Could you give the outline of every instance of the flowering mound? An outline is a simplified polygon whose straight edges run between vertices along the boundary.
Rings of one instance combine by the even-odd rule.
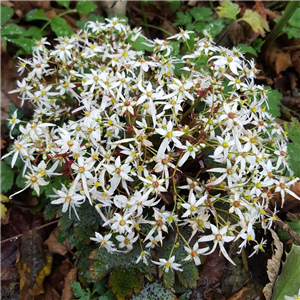
[[[29,101],[35,106],[32,120],[19,126],[21,133],[15,141],[12,151],[6,155],[13,155],[12,168],[19,156],[25,162],[24,177],[28,180],[25,188],[32,187],[38,194],[41,186],[50,184],[53,177],[61,177],[61,188],[54,190],[52,205],[60,205],[63,213],[75,214],[79,218],[78,212],[86,201],[98,211],[102,224],[102,234],[96,232],[92,239],[109,252],[129,252],[135,247],[140,247],[140,255],[135,260],[147,264],[151,261],[167,272],[171,269],[181,271],[182,267],[172,251],[178,246],[177,237],[184,241],[185,261],[192,261],[198,266],[201,262],[199,256],[210,254],[218,248],[228,260],[234,263],[226,252],[225,243],[238,240],[240,251],[250,243],[255,246],[252,254],[264,249],[265,240],[256,241],[254,226],[258,224],[264,229],[270,228],[277,216],[268,214],[266,210],[273,192],[280,192],[283,202],[286,192],[298,198],[289,188],[298,179],[282,177],[285,172],[291,172],[287,163],[286,142],[285,134],[266,110],[267,90],[253,82],[257,72],[253,61],[247,61],[237,48],[232,50],[217,46],[206,32],[203,39],[196,39],[193,48],[184,56],[174,56],[174,50],[169,39],[176,39],[190,47],[191,32],[182,30],[166,41],[158,39],[151,41],[142,36],[140,29],[132,29],[122,20],[114,18],[105,23],[88,22],[86,28],[69,38],[58,38],[54,51],[45,38],[38,42],[31,60],[20,59],[20,74],[26,69],[28,74],[13,92],[19,92],[22,101]],[[156,257],[152,249],[164,246],[164,240],[172,231],[176,233],[173,244],[166,257]],[[16,111],[10,120],[11,130],[19,122]],[[138,42],[149,51],[137,51],[130,45]],[[190,232],[187,239],[184,232]]]

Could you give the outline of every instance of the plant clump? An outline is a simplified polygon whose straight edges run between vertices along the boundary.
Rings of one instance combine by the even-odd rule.
[[[109,252],[130,252],[135,247],[141,247],[135,262],[158,265],[164,272],[182,271],[182,260],[178,261],[173,251],[178,245],[177,239],[184,241],[185,261],[201,264],[200,258],[219,249],[226,258],[234,264],[226,250],[226,243],[239,241],[239,252],[249,244],[254,245],[252,255],[265,249],[266,239],[257,240],[255,229],[258,225],[266,231],[276,219],[276,207],[273,215],[266,212],[273,192],[281,193],[283,203],[287,193],[299,199],[289,188],[299,179],[293,177],[288,162],[286,134],[267,111],[267,89],[255,83],[257,71],[253,60],[248,61],[237,48],[229,49],[217,46],[206,31],[203,36],[192,41],[191,32],[183,30],[166,40],[150,40],[143,36],[141,29],[131,29],[125,21],[115,17],[103,23],[88,21],[85,29],[69,38],[59,37],[54,50],[46,38],[37,43],[31,59],[20,59],[19,73],[28,72],[14,92],[18,92],[22,101],[30,101],[34,106],[32,121],[19,120],[16,113],[9,120],[12,129],[18,123],[20,132],[7,156],[12,156],[11,168],[19,156],[24,162],[25,189],[31,187],[39,194],[41,186],[50,185],[53,177],[61,178],[61,187],[54,190],[52,204],[57,206],[65,213],[78,215],[83,203],[87,202],[97,210],[103,228],[90,239]],[[175,232],[173,244],[166,256],[158,258],[153,249],[164,246],[164,238],[171,232]],[[173,55],[172,38],[183,43],[188,51],[182,55]]]

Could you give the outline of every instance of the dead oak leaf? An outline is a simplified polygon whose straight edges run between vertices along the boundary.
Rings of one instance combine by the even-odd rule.
[[[55,253],[60,254],[64,256],[68,251],[73,249],[74,247],[75,246],[71,244],[68,239],[65,239],[65,241],[63,243],[59,242],[58,237],[58,228],[55,228],[52,232],[49,237],[45,242],[46,245],[48,245],[50,254],[51,253]]]
[[[279,238],[275,232],[271,229],[270,229],[273,239],[273,244],[276,248],[273,253],[272,258],[268,260],[267,265],[267,271],[268,277],[270,281],[263,289],[263,293],[266,298],[266,300],[270,300],[272,295],[272,290],[275,282],[280,270],[281,260],[283,253],[283,245],[280,241]]]
[[[74,298],[73,290],[71,286],[71,282],[74,281],[76,281],[77,277],[77,269],[76,267],[72,269],[71,269],[69,273],[67,274],[65,278],[65,282],[64,287],[62,291],[62,296],[61,300],[68,300]]]

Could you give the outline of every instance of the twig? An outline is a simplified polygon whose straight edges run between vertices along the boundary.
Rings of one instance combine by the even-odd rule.
[[[34,230],[38,230],[42,228],[46,227],[53,224],[58,223],[59,220],[55,220],[55,221],[50,222],[46,224],[42,225],[31,230],[28,232],[32,232]],[[0,244],[7,242],[20,237],[24,234],[23,233],[3,240],[2,240]]]
[[[279,218],[276,215],[276,219],[275,224],[283,230],[289,233],[292,238],[300,245],[300,237],[288,224],[284,222]],[[271,215],[273,216],[273,212],[269,209],[267,209],[267,212]]]

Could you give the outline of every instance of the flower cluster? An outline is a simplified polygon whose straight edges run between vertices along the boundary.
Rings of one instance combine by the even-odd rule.
[[[173,56],[172,38],[188,45],[192,32],[183,30],[166,40],[149,40],[142,35],[141,29],[131,29],[123,19],[111,18],[104,23],[88,22],[85,29],[69,38],[65,37],[58,38],[54,51],[45,38],[37,42],[32,59],[20,59],[19,73],[29,73],[13,92],[18,92],[22,101],[30,101],[34,106],[34,113],[31,122],[18,121],[16,114],[9,120],[12,130],[19,122],[21,134],[15,139],[12,152],[12,168],[19,156],[25,163],[24,176],[27,180],[26,188],[31,187],[39,194],[40,187],[49,184],[54,176],[60,176],[62,183],[61,188],[54,191],[52,204],[62,206],[62,212],[76,213],[86,200],[96,209],[106,229],[106,234],[95,233],[93,240],[110,252],[121,251],[129,252],[136,246],[141,246],[141,253],[137,260],[148,264],[151,260],[167,272],[171,269],[182,270],[171,250],[170,256],[152,260],[152,248],[163,246],[165,237],[171,230],[180,235],[185,230],[191,230],[190,240],[185,240],[186,259],[200,265],[200,255],[210,254],[218,248],[228,260],[234,263],[226,252],[226,242],[239,241],[240,251],[249,244],[255,245],[252,255],[265,248],[266,240],[256,241],[255,225],[259,224],[265,230],[271,227],[276,217],[276,211],[270,216],[266,210],[273,193],[280,191],[283,203],[286,193],[300,199],[288,188],[299,179],[282,176],[287,173],[292,174],[287,161],[287,140],[284,132],[267,111],[267,90],[254,82],[257,71],[253,61],[247,61],[238,49],[231,50],[215,45],[210,35],[204,31],[204,39],[196,38],[190,53],[182,56]],[[137,51],[130,45],[138,39],[152,52]]]

